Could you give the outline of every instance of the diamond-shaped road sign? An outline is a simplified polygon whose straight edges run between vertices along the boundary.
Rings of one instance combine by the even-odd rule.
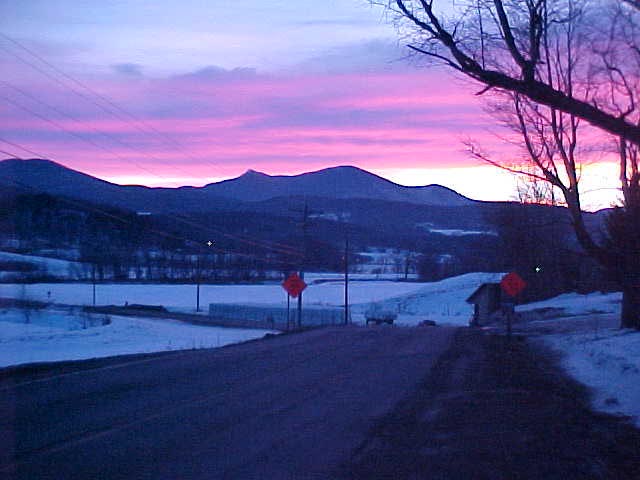
[[[292,273],[282,284],[283,287],[291,297],[296,298],[307,286],[303,279],[296,273]]]
[[[517,296],[526,287],[526,283],[516,272],[512,272],[504,276],[500,283],[502,290],[510,296],[513,297]]]

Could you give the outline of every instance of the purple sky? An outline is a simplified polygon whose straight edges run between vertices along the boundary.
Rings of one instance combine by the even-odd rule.
[[[110,181],[151,185],[199,185],[240,175],[249,168],[272,174],[292,174],[337,165],[356,165],[406,185],[441,183],[477,199],[510,199],[514,189],[514,178],[468,158],[461,141],[471,138],[502,156],[512,154],[494,133],[493,122],[482,110],[475,87],[439,69],[426,68],[403,47],[382,9],[371,7],[366,0],[260,2],[255,0],[215,1],[58,1],[0,2],[0,149],[24,157],[42,156]],[[615,186],[615,172],[603,167],[592,175],[591,188]],[[613,191],[599,190],[586,200],[587,206],[608,206]]]

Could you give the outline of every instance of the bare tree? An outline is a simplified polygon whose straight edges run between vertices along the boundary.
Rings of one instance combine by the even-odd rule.
[[[547,81],[545,72],[548,67],[543,58],[544,40],[566,21],[567,9],[576,8],[578,2],[569,0],[388,0],[381,3],[394,12],[400,29],[412,37],[409,48],[467,76],[485,86],[478,94],[483,94],[492,89],[518,94],[535,102],[575,116],[615,136],[623,138],[640,145],[640,125],[619,114],[609,103],[602,104],[595,92],[574,88],[570,93]],[[598,25],[608,23],[602,19],[602,12],[614,8],[633,23],[637,23],[640,16],[640,7],[636,1],[608,0],[585,0],[579,3],[595,15],[590,19]],[[606,33],[602,28],[590,31],[594,43],[607,42]],[[626,45],[632,51],[638,44]]]
[[[575,232],[582,248],[616,277],[623,290],[622,326],[640,328],[640,264],[629,260],[640,252],[640,233],[633,227],[640,219],[640,176],[638,168],[638,150],[640,146],[640,98],[640,2],[620,0],[472,0],[451,2],[430,0],[393,0],[385,4],[396,13],[401,29],[410,25],[411,49],[484,85],[479,94],[494,92],[493,113],[520,136],[527,167],[508,165],[491,157],[472,144],[468,145],[472,155],[498,167],[526,176],[537,184],[544,183],[561,192],[572,219]],[[580,179],[585,156],[579,140],[582,120],[615,138],[620,161],[620,178],[624,199],[623,208],[609,225],[609,242],[599,245],[586,227],[581,206]]]

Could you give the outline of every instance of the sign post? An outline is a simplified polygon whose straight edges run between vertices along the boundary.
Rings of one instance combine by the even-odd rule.
[[[512,319],[515,307],[515,297],[521,293],[526,286],[526,282],[515,272],[511,272],[503,277],[500,283],[502,290],[509,296],[513,298],[513,304],[510,303],[510,307],[506,313],[507,319],[507,336],[510,341],[512,333]]]
[[[302,291],[306,289],[307,285],[304,281],[298,274],[294,272],[282,283],[282,286],[288,294],[288,300],[287,317],[289,314],[289,297],[297,298],[302,292]],[[299,327],[301,322],[299,321]],[[289,320],[289,318],[286,319]]]

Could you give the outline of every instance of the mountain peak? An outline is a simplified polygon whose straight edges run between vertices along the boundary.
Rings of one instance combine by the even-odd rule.
[[[262,201],[278,197],[301,196],[310,196],[337,199],[373,199],[420,204],[448,206],[457,206],[469,204],[471,200],[446,187],[438,186],[410,187],[399,185],[380,176],[352,165],[342,165],[295,175],[270,175],[250,169],[239,177],[207,185],[206,188],[220,196],[241,201]]]
[[[270,176],[266,174],[252,169],[248,169],[238,178],[243,178],[250,177],[248,178],[255,177],[268,177]]]

